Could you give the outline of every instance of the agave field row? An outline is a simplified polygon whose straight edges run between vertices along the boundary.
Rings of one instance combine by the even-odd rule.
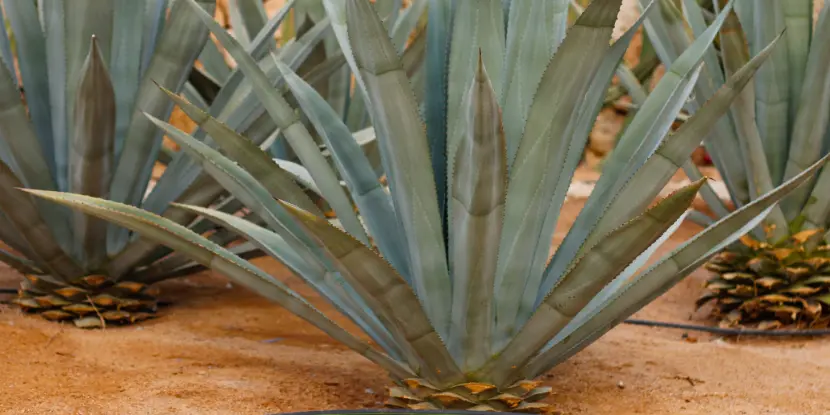
[[[270,18],[259,0],[236,0],[228,3],[232,33],[215,20],[215,0],[31,2],[5,0],[3,11],[12,28],[0,37],[0,216],[1,260],[24,275],[15,303],[24,311],[86,329],[125,325],[156,317],[159,304],[152,285],[207,268],[272,301],[384,370],[390,379],[385,406],[402,409],[554,413],[553,388],[538,380],[701,267],[715,273],[697,307],[714,302],[713,314],[721,327],[739,334],[741,327],[817,329],[830,323],[830,171],[824,168],[830,148],[830,6],[814,18],[812,0],[752,1],[640,0],[641,16],[616,39],[611,38],[623,0],[593,0],[584,6],[564,0],[289,0]],[[553,249],[551,244],[597,116],[624,91],[632,103],[630,115],[581,211]],[[651,71],[625,66],[623,57],[637,33],[646,38],[666,73],[650,86]],[[324,309],[250,260],[265,256],[275,259],[332,307]],[[720,192],[691,160],[702,141],[722,179]],[[700,230],[670,250],[660,248],[688,220]],[[168,123],[174,107],[191,120],[191,130]],[[666,187],[679,170],[690,179],[668,193]],[[699,193],[707,209],[692,209]]]

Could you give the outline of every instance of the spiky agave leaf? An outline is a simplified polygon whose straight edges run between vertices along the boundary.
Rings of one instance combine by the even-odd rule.
[[[716,245],[732,243],[754,218],[768,214],[771,206],[821,168],[826,159],[708,228],[699,239],[662,259],[653,270],[639,273],[638,269],[675,228],[705,180],[699,180],[648,208],[663,186],[732,103],[767,56],[769,48],[727,79],[718,91],[676,134],[665,136],[690,92],[707,49],[731,9],[726,8],[667,76],[632,122],[642,134],[628,134],[614,164],[614,176],[603,182],[609,194],[589,200],[584,227],[573,228],[553,259],[563,266],[522,267],[522,273],[499,273],[500,261],[521,265],[516,258],[534,258],[542,235],[557,223],[548,206],[558,189],[566,189],[576,167],[568,145],[584,141],[626,44],[607,45],[621,0],[596,0],[587,8],[540,75],[541,81],[531,102],[512,170],[507,174],[510,158],[494,88],[486,81],[484,60],[464,83],[468,89],[461,113],[466,114],[458,151],[446,157],[454,163],[451,217],[442,217],[431,164],[429,141],[398,52],[369,0],[329,1],[325,3],[337,36],[372,119],[394,208],[396,228],[370,227],[368,235],[379,241],[379,233],[390,233],[402,241],[411,262],[408,276],[387,259],[395,256],[387,243],[370,245],[318,215],[275,200],[254,175],[260,167],[245,171],[242,151],[222,153],[155,118],[149,118],[168,133],[216,180],[262,219],[269,230],[232,216],[198,208],[186,207],[233,229],[267,250],[287,249],[274,255],[363,327],[383,351],[369,356],[389,371],[398,385],[390,390],[390,405],[414,408],[456,408],[550,412],[551,406],[537,401],[551,392],[531,379],[588,343],[688,274]],[[201,251],[179,244],[183,229],[130,207],[74,195],[34,192],[135,230],[149,238],[184,250],[204,263]],[[331,114],[312,94],[296,99],[320,134],[338,133],[338,139],[355,140],[336,121],[326,122]],[[375,188],[376,180],[365,167],[341,166],[348,190]],[[240,272],[221,265],[218,269],[304,315],[309,314]],[[523,224],[535,236],[527,251],[503,249],[516,239],[507,223]],[[327,146],[336,164],[369,162],[354,155],[355,143],[334,145]],[[368,350],[319,319],[308,319],[364,355]],[[284,112],[278,91],[259,91],[275,112]],[[349,301],[325,289],[325,273],[337,279]],[[306,177],[308,187],[319,186],[303,167],[280,161],[280,166]],[[221,133],[222,148],[243,145],[244,137]],[[458,332],[461,325],[472,327],[483,347]],[[286,72],[297,95],[308,91],[301,80]],[[362,217],[374,213],[370,203],[357,207]],[[249,64],[246,73],[262,79],[261,69]],[[442,221],[447,223],[451,244],[444,244]],[[202,125],[216,125],[200,113]],[[516,6],[509,13],[532,13]],[[531,16],[514,15],[519,22]]]
[[[97,38],[93,36],[87,57],[81,72],[81,79],[77,88],[77,99],[74,105],[73,132],[71,136],[71,152],[69,156],[69,192],[104,198],[108,196],[114,156],[114,142],[116,123],[115,93],[98,44]],[[74,226],[76,255],[85,261],[84,266],[88,269],[100,269],[106,259],[106,223],[92,219],[77,211],[74,217]]]

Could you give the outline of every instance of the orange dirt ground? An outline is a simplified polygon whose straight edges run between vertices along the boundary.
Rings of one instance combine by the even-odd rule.
[[[161,285],[162,297],[175,303],[162,311],[160,318],[132,327],[85,331],[20,314],[17,310],[0,305],[0,368],[0,412],[7,414],[262,414],[320,409],[378,407],[388,380],[383,372],[279,307],[242,288],[230,286],[225,279],[207,272]],[[730,342],[692,332],[686,341],[682,331],[622,325],[544,377],[544,381],[556,391],[551,401],[566,414],[819,414],[830,413],[830,377],[821,369],[830,369],[830,339],[776,340],[742,339]],[[693,304],[706,274],[698,271],[635,316],[664,321],[706,323],[705,312],[692,313]],[[272,259],[259,259],[255,263],[273,275],[286,276],[285,270]],[[0,274],[0,286],[14,286],[20,277],[5,268]],[[566,205],[563,222],[571,222],[582,203],[577,200]],[[685,225],[670,245],[696,232],[694,225]],[[290,280],[293,286],[308,294],[301,284]]]

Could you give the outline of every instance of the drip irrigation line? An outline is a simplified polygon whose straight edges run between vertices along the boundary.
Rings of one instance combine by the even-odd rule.
[[[733,336],[738,335],[764,336],[777,337],[800,336],[800,337],[830,335],[830,329],[814,329],[792,330],[773,330],[751,329],[725,328],[716,327],[663,322],[646,320],[630,319],[624,321],[625,324],[653,327],[678,329],[705,332],[716,334]]]

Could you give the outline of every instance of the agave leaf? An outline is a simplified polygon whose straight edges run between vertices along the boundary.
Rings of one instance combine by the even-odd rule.
[[[188,102],[169,91],[165,90],[169,97],[195,122],[213,138],[230,158],[238,163],[256,178],[269,192],[274,198],[281,198],[299,206],[319,216],[323,215],[301,188],[294,183],[290,176],[277,166],[268,155],[248,140]]]
[[[551,57],[565,37],[567,25],[568,0],[525,0],[511,3],[509,13],[505,15],[507,22],[506,45],[500,95],[500,108],[502,108],[508,155],[508,165],[511,169],[522,139],[522,134],[533,100],[537,93],[539,83],[550,62]]]
[[[789,102],[791,94],[789,80],[789,56],[786,48],[779,48],[773,52],[769,62],[759,69],[755,80],[756,120],[769,165],[773,185],[780,184],[784,178],[789,146]],[[755,54],[760,46],[768,43],[785,29],[785,18],[782,4],[774,0],[758,0],[754,8],[754,39],[750,46],[750,52]]]
[[[382,167],[380,164],[380,157],[377,139],[373,127],[368,127],[368,128],[351,133],[354,139],[368,158],[377,176],[382,178],[383,174]],[[331,159],[331,153],[325,146],[321,146],[323,154],[327,159]]]
[[[576,108],[574,104],[585,94],[607,51],[617,14],[621,4],[621,0],[600,0],[592,3],[571,27],[571,35],[564,40],[543,74],[528,114],[519,149],[510,171],[510,185],[507,195],[495,291],[497,324],[495,337],[497,345],[511,336],[514,331],[524,286],[529,278],[530,265],[538,243],[550,244],[548,240],[540,243],[539,236],[556,186],[557,174],[561,168],[570,138],[565,132]]]
[[[768,192],[773,190],[772,179],[760,135],[756,124],[755,93],[754,85],[748,84],[736,99],[731,111],[740,142],[749,181],[750,198],[753,200]],[[724,67],[727,74],[731,74],[736,72],[749,61],[749,54],[737,14],[731,13],[725,22],[721,37],[721,43]],[[782,237],[787,229],[787,222],[780,205],[775,204],[768,218],[775,226],[775,237]],[[757,229],[753,231],[758,237],[764,237],[763,230]]]
[[[338,108],[337,112],[345,109],[345,99],[351,88],[349,81],[348,71],[344,69],[335,76],[331,76],[321,81],[318,90],[321,95],[328,97],[332,106]],[[333,33],[327,33],[320,43],[315,46],[305,61],[295,70],[298,74],[305,75],[308,71],[326,60],[328,56],[339,52],[336,39]],[[303,3],[304,19],[298,20],[297,31],[297,36],[302,36],[318,22],[328,20],[325,11],[322,0],[311,0]],[[298,7],[298,11],[302,8]]]
[[[645,21],[644,27],[650,41],[661,61],[673,63],[684,51],[689,45],[689,39],[685,32],[683,25],[683,16],[680,9],[677,8],[677,4],[672,0],[654,0],[659,10],[659,14]],[[649,2],[649,0],[639,0],[640,6],[644,8]]]
[[[34,1],[5,1],[3,5],[13,31],[21,77],[20,82],[16,82],[16,77],[9,70],[14,63],[8,61],[4,72],[9,75],[2,75],[2,83],[6,83],[6,77],[10,80],[15,92],[2,92],[5,101],[20,97],[16,87],[18,83],[25,85],[26,93],[26,104],[31,121],[32,137],[17,139],[17,135],[8,135],[4,132],[0,132],[8,141],[23,141],[36,140],[41,150],[37,157],[45,162],[48,169],[43,171],[49,173],[47,177],[53,182],[56,177],[55,159],[56,155],[54,145],[52,129],[52,113],[50,105],[50,74],[47,65],[47,47]],[[38,162],[28,158],[18,159],[18,163]],[[35,186],[27,182],[33,178],[23,178],[23,182],[31,186]],[[25,113],[23,118],[19,119],[17,123],[27,122]],[[39,187],[48,191],[48,187]],[[0,124],[7,124],[3,120]]]
[[[584,255],[573,261],[565,275],[546,296],[539,308],[504,349],[483,370],[485,378],[494,380],[497,385],[503,385],[512,368],[524,366],[556,333],[563,329],[600,290],[617,276],[639,255],[660,237],[690,206],[703,182],[702,180],[684,187],[661,201],[655,206],[608,234],[586,251]]]
[[[98,42],[97,37],[93,36],[87,57],[80,74],[80,79],[77,85],[72,126],[73,127],[71,152],[69,156],[69,191],[95,197],[107,197],[113,169],[114,145],[116,122],[116,96]],[[98,270],[107,259],[106,244],[107,223],[78,212],[73,212],[75,249],[76,255],[86,269]]]
[[[73,208],[130,229],[169,247],[182,254],[190,257],[197,262],[227,276],[236,282],[283,306],[292,313],[302,318],[343,344],[399,377],[406,378],[414,375],[400,364],[349,333],[326,317],[283,283],[260,270],[251,264],[237,257],[229,251],[190,231],[181,225],[135,207],[114,202],[81,195],[34,190],[25,190],[38,196]]]
[[[127,129],[134,109],[133,104],[137,94],[140,83],[142,41],[144,36],[144,27],[143,22],[146,3],[132,0],[115,0],[114,5],[114,21],[112,29],[112,48],[109,65],[110,75],[115,93],[116,124],[115,131],[115,154],[119,154],[123,141],[127,134]]]
[[[621,59],[617,59],[616,74],[620,84],[628,94],[634,104],[639,107],[644,103],[648,95],[644,86],[640,83],[640,79],[634,70],[630,69],[624,64],[619,64]],[[619,44],[618,48],[623,44],[627,45],[630,41],[634,34],[635,29],[639,28],[644,20],[644,16],[648,14],[654,3],[652,0],[642,11],[639,17],[633,26],[628,28],[622,37],[615,42],[615,45]],[[571,1],[570,6],[576,12],[577,16],[582,14],[585,10],[577,2]],[[637,66],[646,64],[645,55],[641,51],[640,62]],[[643,50],[651,46],[644,37],[644,42]],[[612,53],[608,56],[615,55],[617,53]],[[608,85],[604,90],[608,91]],[[610,101],[606,96],[606,102]],[[619,40],[623,40],[622,44]]]
[[[450,64],[452,39],[456,2],[441,0],[429,0],[426,45],[425,67],[424,116],[426,120],[426,134],[435,190],[438,206],[440,231],[444,233],[443,239],[446,244],[447,210],[447,138],[449,122],[448,118],[449,104],[448,106],[450,75],[447,69]],[[394,179],[393,175],[397,172],[397,168],[391,168],[392,160],[383,162],[387,164],[384,169],[391,185]],[[396,210],[401,211],[400,201],[395,200]],[[420,298],[424,298],[421,291],[417,288]],[[382,144],[382,152],[390,153],[388,149],[384,149]],[[352,64],[353,72],[357,73],[356,66]],[[417,255],[411,258],[417,262]]]
[[[519,324],[524,323],[534,310],[544,269],[550,256],[550,245],[547,241],[552,240],[561,209],[566,197],[576,169],[584,154],[584,149],[602,105],[616,68],[617,74],[623,56],[636,32],[651,9],[649,5],[642,13],[640,17],[611,47],[599,67],[587,91],[580,101],[575,118],[569,123],[567,133],[571,140],[557,176],[556,186],[543,223],[530,267],[528,278],[524,286],[519,312]]]
[[[468,96],[472,85],[477,71],[477,53],[488,71],[488,78],[492,80],[494,91],[500,91],[501,87],[503,59],[505,47],[505,37],[501,3],[497,0],[459,0],[455,3],[456,11],[453,23],[453,30],[449,56],[447,106],[447,139],[445,172],[449,186],[445,191],[439,190],[439,204],[444,204],[444,200],[450,200],[450,207],[441,211],[446,220],[453,215],[451,211],[455,155],[463,138],[469,128],[465,123],[468,119],[467,115],[469,104],[463,100]],[[445,222],[444,229],[449,229]]]
[[[812,47],[809,46],[809,31],[806,39],[797,37],[805,34],[798,31],[794,33],[787,32],[788,45],[792,48],[790,58],[794,58],[792,54],[806,51],[808,46],[810,51],[806,66],[806,71],[802,76],[804,89],[800,91],[800,100],[791,101],[798,110],[795,116],[785,173],[785,178],[789,179],[814,162],[826,151],[824,139],[830,123],[830,74],[827,69],[830,65],[830,44],[820,40],[813,43]],[[781,203],[788,220],[793,220],[801,211],[808,199],[814,182],[795,190]],[[830,34],[830,18],[823,12],[816,28],[815,39],[827,39]],[[788,6],[787,9],[802,7],[803,0],[794,2],[799,6]],[[793,73],[797,68],[790,67],[791,79],[799,75]],[[795,44],[791,36],[795,36],[799,43]],[[811,21],[811,7],[807,22]]]
[[[710,226],[714,224],[716,221],[706,214],[700,211],[694,210],[689,212],[688,219],[699,226],[705,228]]]
[[[207,14],[198,9],[198,16],[237,62],[240,68],[253,84],[255,93],[290,143],[292,148],[314,178],[347,230],[359,240],[368,243],[368,238],[350,203],[347,195],[340,186],[336,176],[320,152],[311,136],[292,109],[271,83],[250,55]],[[195,9],[196,3],[192,0],[184,1]]]
[[[631,98],[631,100],[634,105],[641,106],[646,100],[648,94],[645,87],[640,82],[636,75],[633,71],[623,64],[618,66],[616,70],[616,73],[620,83]]]
[[[0,69],[0,109],[0,132],[9,151],[8,158],[11,163],[10,167],[19,175],[21,180],[26,186],[47,189],[54,189],[55,185],[51,175],[47,161],[43,158],[42,148],[36,134],[34,126],[28,117],[26,106],[22,103],[20,91],[15,85],[12,75],[4,65]]]
[[[537,356],[526,365],[515,369],[508,379],[514,379],[524,375],[530,378],[537,376],[576,353],[644,306],[664,293],[676,283],[699,267],[712,255],[718,252],[761,223],[774,204],[792,190],[802,184],[820,168],[828,160],[829,156],[824,158],[796,177],[769,193],[737,210],[689,240],[626,284],[612,297],[607,300],[585,323],[560,342]]]
[[[143,36],[141,56],[141,68],[140,73],[143,76],[149,66],[157,44],[158,39],[161,34],[163,28],[163,24],[167,18],[168,4],[168,0],[145,0],[145,8],[143,22]]]
[[[172,3],[167,23],[158,40],[155,53],[142,80],[135,103],[135,108],[166,120],[172,111],[172,104],[154,83],[158,83],[168,89],[178,91],[184,83],[192,65],[208,38],[208,32],[194,12],[184,2],[179,1]],[[135,205],[140,203],[144,195],[162,140],[162,133],[137,110],[132,117],[111,185],[110,196],[112,200]],[[123,248],[128,240],[129,232],[111,225],[108,234],[108,253],[114,253]]]
[[[262,2],[258,0],[230,0],[228,6],[229,6],[231,26],[234,28],[234,35],[239,40],[241,45],[248,46],[255,36],[265,25],[267,18]]]
[[[4,145],[8,152],[3,158],[8,161],[8,166],[14,173],[21,186],[50,190],[56,189],[55,183],[52,178],[48,161],[44,159],[44,151],[36,134],[37,130],[29,118],[29,114],[34,115],[31,100],[27,101],[29,112],[21,101],[21,95],[5,65],[0,65],[0,114],[0,134],[4,139]],[[34,204],[39,208],[56,242],[63,247],[69,246],[71,239],[68,217],[68,211],[38,202]],[[23,44],[18,42],[18,48],[22,48]],[[28,84],[26,90],[30,91]]]
[[[401,225],[400,229],[408,247],[412,272],[410,276],[416,292],[438,333],[444,335],[448,334],[450,311],[450,285],[439,205],[432,171],[419,164],[430,157],[427,138],[407,79],[393,46],[371,4],[365,0],[350,0],[346,5],[346,15],[349,27],[356,29],[349,33],[349,41],[354,53],[353,73],[358,73],[365,84],[372,114],[373,125],[378,136],[385,169],[390,185],[394,207]]]
[[[358,295],[347,292],[338,280],[332,277],[331,273],[318,261],[308,261],[304,256],[297,253],[294,246],[290,245],[279,235],[240,217],[214,210],[196,206],[175,204],[175,206],[205,217],[231,230],[237,234],[246,238],[269,255],[277,259],[329,301],[342,313],[350,318],[387,352],[394,355],[399,350],[396,342],[390,338],[389,334],[376,318],[370,319],[375,316],[360,299]],[[368,325],[367,320],[373,323]]]
[[[381,253],[406,280],[411,272],[406,248],[403,244],[404,240],[392,231],[397,225],[398,221],[389,196],[379,181],[368,159],[339,116],[318,93],[283,64],[277,63],[293,94],[329,149],[338,170],[349,188],[351,197],[361,212],[369,232]]]
[[[811,46],[818,46],[822,44],[810,43],[813,36],[813,0],[797,0],[788,2],[783,9],[787,48],[790,98],[789,107],[789,121],[794,128],[799,125],[796,118],[798,109],[801,105],[800,97],[805,84],[810,85],[805,72],[810,64],[808,55],[810,54]],[[826,27],[823,33],[815,33],[815,39],[823,39],[828,33]],[[790,142],[791,149],[794,144]]]
[[[0,251],[0,261],[8,265],[19,272],[25,274],[35,275],[42,274],[42,271],[38,268],[36,263],[24,257],[21,257],[1,248]]]
[[[723,73],[720,69],[717,52],[714,47],[714,45],[710,45],[706,50],[703,60],[705,64],[703,72],[703,80],[709,82],[709,87],[713,91],[717,90],[723,85],[724,81]],[[699,37],[706,31],[706,22],[703,14],[703,10],[696,0],[683,0],[682,6],[687,20],[692,28],[696,38]]]
[[[686,81],[700,71],[699,63],[707,45],[714,39],[729,10],[728,5],[703,36],[699,37],[672,65],[628,127],[603,168],[603,173],[588,201],[546,268],[541,287],[541,296],[548,292],[567,265],[582,249],[589,234],[594,238],[599,237],[632,217],[624,218],[608,207],[618,195],[626,195],[620,189],[628,183],[633,183],[634,172],[641,172],[644,164],[664,165],[667,176],[661,181],[641,173],[641,177],[648,177],[647,187],[635,190],[652,192],[655,197],[678,167],[681,166],[700,142],[701,132],[707,132],[715,121],[727,110],[735,94],[729,89],[721,88],[718,93],[724,96],[707,104],[708,112],[693,123],[691,119],[681,127],[689,131],[680,135],[680,130],[671,136],[677,147],[662,143],[677,113],[688,95],[691,84]],[[674,148],[678,151],[675,165],[666,167],[662,157],[657,157],[652,154],[660,151],[660,147]],[[609,224],[600,231],[594,233],[595,226],[601,219]],[[641,204],[651,202],[632,197],[628,199]],[[747,78],[740,78],[745,85],[751,73],[742,74]],[[605,218],[608,214],[617,216],[613,221]],[[667,111],[666,106],[674,106],[673,111]],[[626,215],[638,210],[632,208]],[[694,115],[699,117],[702,108]]]
[[[355,68],[354,54],[350,45],[346,25],[346,3],[342,1],[323,0],[323,5],[326,13],[330,20],[335,37],[344,57],[351,68]],[[364,83],[359,73],[352,72],[356,86],[354,95],[345,94],[343,105],[344,120],[352,131],[363,128],[366,120],[366,110],[364,101],[366,97],[366,92]],[[351,78],[348,81],[348,88],[351,89]]]
[[[54,37],[49,39],[50,45],[49,53],[54,52],[56,47],[50,43],[59,42],[62,49],[61,58],[65,60],[65,84],[59,87],[65,89],[65,105],[59,107],[66,112],[67,130],[56,135],[54,144],[55,152],[56,182],[59,190],[68,189],[68,181],[67,174],[69,170],[70,158],[69,142],[73,140],[75,113],[74,107],[76,102],[78,84],[77,80],[81,79],[86,58],[89,54],[90,38],[96,35],[103,61],[109,63],[112,49],[111,45],[114,15],[114,2],[110,1],[104,2],[93,0],[81,0],[73,3],[71,7],[63,6],[63,33],[54,33]],[[53,86],[58,87],[54,82],[50,87],[50,92],[55,93]]]
[[[476,74],[465,99],[470,104],[465,115],[467,128],[455,154],[456,173],[453,180],[450,261],[453,266],[453,292],[451,328],[448,346],[465,371],[480,367],[491,355],[489,342],[482,339],[490,339],[494,312],[491,307],[507,187],[506,144],[497,97],[484,66],[483,59],[479,56]]]
[[[403,347],[410,350],[407,354],[417,357],[424,362],[414,367],[424,367],[420,374],[428,380],[443,386],[463,381],[463,374],[456,365],[424,311],[418,298],[403,278],[384,260],[371,250],[329,224],[326,220],[306,213],[283,203],[283,205],[325,250],[343,276],[376,313]]]
[[[23,239],[34,255],[32,259],[53,276],[67,280],[73,279],[83,275],[83,269],[68,255],[64,251],[54,238],[52,226],[42,217],[34,199],[18,190],[23,185],[5,163],[0,163],[0,208],[17,234]]]
[[[15,226],[9,217],[2,213],[2,209],[0,207],[0,240],[9,247],[22,254],[26,258],[36,258],[37,255],[25,239],[16,230]]]

